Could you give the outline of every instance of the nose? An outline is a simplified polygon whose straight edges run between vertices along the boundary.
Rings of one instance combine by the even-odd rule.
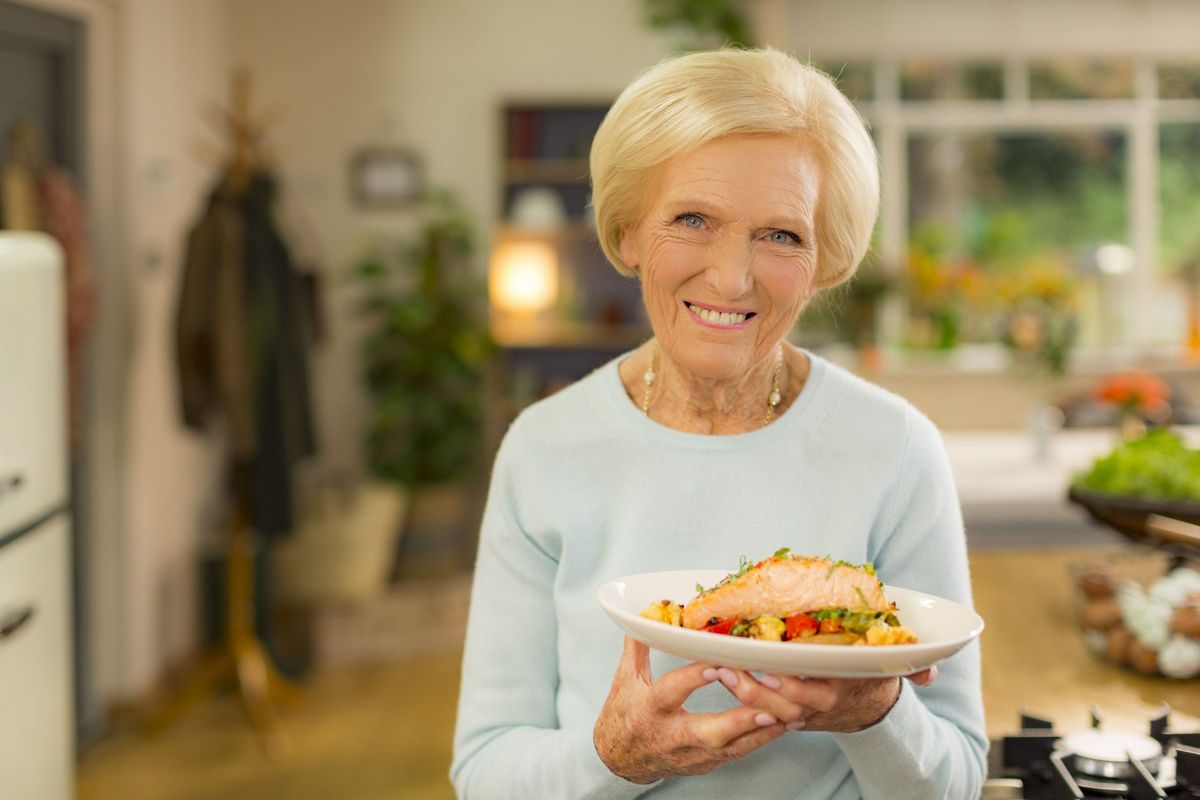
[[[712,247],[708,255],[709,261],[705,270],[705,276],[708,287],[719,298],[725,300],[735,300],[749,293],[752,285],[753,254],[748,244],[735,241],[733,236]]]

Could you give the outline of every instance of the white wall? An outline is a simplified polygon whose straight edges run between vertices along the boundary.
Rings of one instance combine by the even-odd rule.
[[[266,105],[277,105],[285,116],[273,135],[287,187],[311,219],[331,275],[352,264],[373,232],[398,227],[401,214],[362,211],[351,206],[348,190],[348,162],[356,149],[365,145],[397,143],[415,148],[425,162],[428,183],[456,190],[477,220],[485,246],[489,224],[498,217],[502,103],[515,99],[612,99],[635,74],[667,54],[664,39],[643,27],[641,0],[493,0],[440,0],[358,0],[337,4],[323,0],[242,0],[230,7],[236,57],[255,69]],[[358,388],[357,332],[350,304],[350,293],[343,288],[331,295],[333,339],[317,358],[316,383],[323,465],[352,474],[361,471],[362,396]]]
[[[173,330],[184,238],[205,198],[215,165],[201,160],[195,152],[200,141],[218,142],[218,133],[202,112],[206,102],[225,101],[229,93],[230,42],[225,0],[124,0],[121,5],[121,83],[124,96],[125,202],[129,211],[125,265],[132,288],[127,421],[125,592],[122,606],[127,628],[121,690],[138,694],[157,681],[165,667],[192,651],[196,641],[197,543],[206,526],[220,522],[221,452],[212,440],[182,430],[179,420]]]

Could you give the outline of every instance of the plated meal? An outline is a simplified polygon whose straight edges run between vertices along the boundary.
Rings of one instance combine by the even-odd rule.
[[[663,652],[687,660],[728,667],[814,677],[860,678],[909,675],[949,658],[980,635],[985,623],[974,610],[951,600],[915,590],[883,584],[870,564],[857,565],[829,558],[794,555],[784,549],[758,563],[743,562],[738,570],[681,570],[636,574],[607,582],[598,588],[598,601],[609,618],[633,638]]]
[[[824,557],[801,556],[783,547],[770,557],[751,565],[743,559],[739,569],[708,589],[697,583],[697,596],[685,605],[669,599],[654,601],[640,613],[645,618],[704,632],[769,641],[806,644],[873,645],[915,644],[918,640],[913,632],[899,623],[896,604],[888,602],[883,585],[871,564],[857,565]]]

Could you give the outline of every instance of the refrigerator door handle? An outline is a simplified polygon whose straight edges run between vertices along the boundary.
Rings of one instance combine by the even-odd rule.
[[[0,643],[13,635],[33,618],[35,610],[32,605],[26,605],[0,618]]]

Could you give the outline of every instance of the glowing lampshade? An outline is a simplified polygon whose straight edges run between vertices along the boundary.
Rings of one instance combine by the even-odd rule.
[[[500,310],[520,314],[533,314],[550,308],[555,302],[558,292],[557,260],[554,248],[549,243],[533,241],[513,241],[499,243],[494,250],[489,276],[489,292],[492,304]]]

